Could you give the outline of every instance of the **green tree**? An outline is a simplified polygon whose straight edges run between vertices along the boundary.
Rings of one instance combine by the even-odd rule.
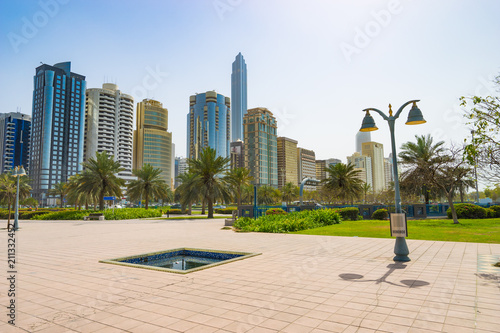
[[[37,210],[39,205],[39,201],[32,197],[28,197],[20,201],[20,204],[23,206],[27,206],[35,208]]]
[[[207,147],[202,150],[198,159],[188,159],[189,170],[197,176],[195,185],[201,193],[203,198],[207,201],[208,207],[208,218],[213,218],[213,204],[216,200],[220,200],[224,202],[230,201],[231,197],[230,188],[230,184],[227,178],[224,175],[231,158],[224,158],[220,156],[217,156],[215,149]]]
[[[282,200],[286,202],[288,204],[298,198],[299,194],[299,187],[293,183],[292,182],[288,182],[283,186],[281,190],[281,194]]]
[[[10,230],[11,210],[12,206],[15,205],[16,196],[17,190],[17,178],[13,176],[9,173],[4,173],[0,175],[0,201],[8,207],[8,218],[7,229]],[[29,180],[27,176],[22,176],[19,180],[19,200],[23,200],[23,199],[28,197],[30,192],[31,188],[28,184]]]
[[[430,135],[424,136],[415,135],[416,142],[406,142],[401,147],[401,151],[398,156],[401,160],[401,163],[405,168],[401,175],[401,188],[407,191],[412,191],[416,194],[420,194],[424,195],[425,203],[429,205],[431,191],[433,190],[432,186],[427,177],[429,170],[429,166],[437,162],[441,153],[444,151],[444,141],[440,141],[435,144],[433,143],[433,139]]]
[[[276,202],[277,198],[279,198],[279,195],[276,189],[268,185],[262,185],[258,187],[257,192],[257,199],[259,204],[264,205],[270,205]]]
[[[127,187],[127,193],[131,201],[145,199],[145,208],[149,209],[149,202],[151,199],[155,200],[167,198],[171,197],[171,192],[168,185],[161,176],[162,170],[159,168],[155,168],[149,164],[144,164],[141,169],[134,169],[133,173],[137,178],[137,180],[132,180]]]
[[[65,197],[68,191],[68,188],[67,183],[63,182],[59,182],[54,184],[52,188],[48,190],[48,194],[51,195],[55,196],[59,196],[60,200],[60,208],[63,208],[64,200]]]
[[[192,204],[198,201],[201,197],[201,193],[197,187],[198,182],[197,175],[191,172],[180,174],[177,178],[180,184],[175,190],[175,197],[179,196],[178,197],[180,202],[182,206],[182,211],[185,211],[186,207],[188,208],[188,215],[191,215],[192,211]]]
[[[329,174],[327,178],[323,180],[324,186],[330,189],[343,201],[350,201],[351,203],[362,194],[362,187],[363,181],[359,178],[360,174],[360,170],[355,170],[355,166],[351,163],[347,164],[339,163],[334,165],[330,165],[324,170]]]
[[[229,171],[227,176],[228,180],[232,187],[232,188],[236,195],[237,201],[238,206],[241,206],[242,198],[242,192],[245,186],[249,186],[253,180],[253,178],[250,174],[250,170],[245,168],[236,168]]]
[[[97,197],[99,202],[99,209],[104,211],[104,196],[113,196],[122,197],[122,192],[121,187],[125,186],[125,181],[117,176],[118,173],[125,170],[125,169],[121,167],[119,162],[115,161],[105,152],[96,152],[96,158],[89,158],[87,162],[82,163],[84,171],[81,175],[81,179],[80,190],[86,193],[91,193]]]
[[[363,181],[362,190],[364,197],[364,203],[365,203],[369,202],[367,200],[368,194],[372,192],[372,188],[371,185]]]
[[[472,126],[473,130],[470,139],[466,139],[467,144],[465,150],[465,155],[470,165],[477,165],[480,171],[480,176],[485,179],[495,183],[500,182],[500,97],[498,96],[479,96],[461,97],[461,105],[466,108],[465,117],[469,120],[468,124]],[[493,81],[494,85],[497,87],[497,91],[500,91],[500,75],[497,75]]]

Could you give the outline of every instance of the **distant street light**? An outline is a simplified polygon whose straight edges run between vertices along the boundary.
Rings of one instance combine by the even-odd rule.
[[[388,116],[378,109],[373,108],[363,109],[366,113],[360,129],[361,132],[366,132],[378,130],[375,124],[375,121],[368,111],[374,111],[380,114],[384,120],[388,122],[390,130],[391,138],[392,154],[394,179],[395,197],[395,210],[396,214],[402,214],[400,193],[398,173],[396,148],[394,131],[395,121],[400,115],[404,108],[411,103],[413,104],[408,116],[407,125],[415,125],[425,123],[425,121],[421,112],[418,108],[416,104],[420,100],[411,100],[402,105],[393,117],[392,107],[389,103],[389,116]],[[409,252],[404,236],[398,236],[395,243],[394,252],[397,255],[392,259],[395,261],[411,261],[408,256]]]
[[[13,173],[12,175],[17,178],[17,182],[16,197],[15,205],[14,226],[14,231],[17,231],[19,228],[18,223],[19,209],[19,197],[20,177],[27,175],[26,174],[25,169],[21,166],[17,166],[19,167],[14,168]]]

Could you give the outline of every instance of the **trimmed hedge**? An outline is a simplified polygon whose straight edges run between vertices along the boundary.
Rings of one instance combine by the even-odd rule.
[[[328,225],[336,224],[340,223],[341,219],[340,215],[336,210],[330,209],[322,209],[320,210],[306,210],[299,212],[294,212],[284,215],[279,214],[265,215],[255,219],[243,217],[236,220],[233,226],[238,229],[244,231],[276,233],[283,233],[315,228]]]
[[[388,211],[389,210],[381,208],[383,209],[379,209],[372,213],[372,219],[381,220],[383,220],[388,219],[389,215],[388,216]]]
[[[228,207],[224,208],[218,208],[214,209],[214,212],[220,214],[227,214],[231,215],[233,211],[237,210],[237,207]]]
[[[158,209],[149,209],[147,210],[143,208],[123,208],[121,209],[114,209],[116,210],[109,209],[103,212],[102,211],[86,210],[68,211],[52,212],[32,217],[32,220],[83,220],[83,218],[91,213],[103,213],[106,220],[116,220],[133,219],[153,217],[161,217],[161,211]]]
[[[341,216],[343,220],[348,220],[355,221],[359,219],[359,209],[356,207],[344,207],[346,208],[341,208],[337,210]]]
[[[266,211],[266,215],[286,215],[287,213],[287,212],[280,208],[270,208]]]
[[[455,209],[457,214],[457,218],[464,219],[480,219],[488,217],[488,213],[486,209],[480,206],[468,203],[461,203],[457,204],[454,204]],[[447,213],[448,218],[450,219],[452,218],[451,209],[452,208],[448,208]]]
[[[182,214],[182,210],[180,209],[170,209],[165,212],[169,211],[167,212],[170,214]]]
[[[500,205],[493,205],[495,206],[490,206],[489,209],[493,210],[495,213],[494,217],[496,218],[500,218]]]

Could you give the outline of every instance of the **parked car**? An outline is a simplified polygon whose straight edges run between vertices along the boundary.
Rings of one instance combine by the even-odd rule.
[[[170,209],[182,209],[182,206],[179,204],[174,204],[170,206]]]

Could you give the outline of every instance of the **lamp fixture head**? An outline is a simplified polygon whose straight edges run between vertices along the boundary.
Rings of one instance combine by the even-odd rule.
[[[364,132],[368,132],[378,130],[378,129],[373,118],[369,113],[369,111],[366,111],[366,113],[362,123],[362,125],[359,131]]]
[[[422,113],[418,107],[417,108],[416,102],[413,102],[413,105],[409,113],[407,121],[405,124],[408,125],[414,125],[426,123],[426,121],[423,117]]]

